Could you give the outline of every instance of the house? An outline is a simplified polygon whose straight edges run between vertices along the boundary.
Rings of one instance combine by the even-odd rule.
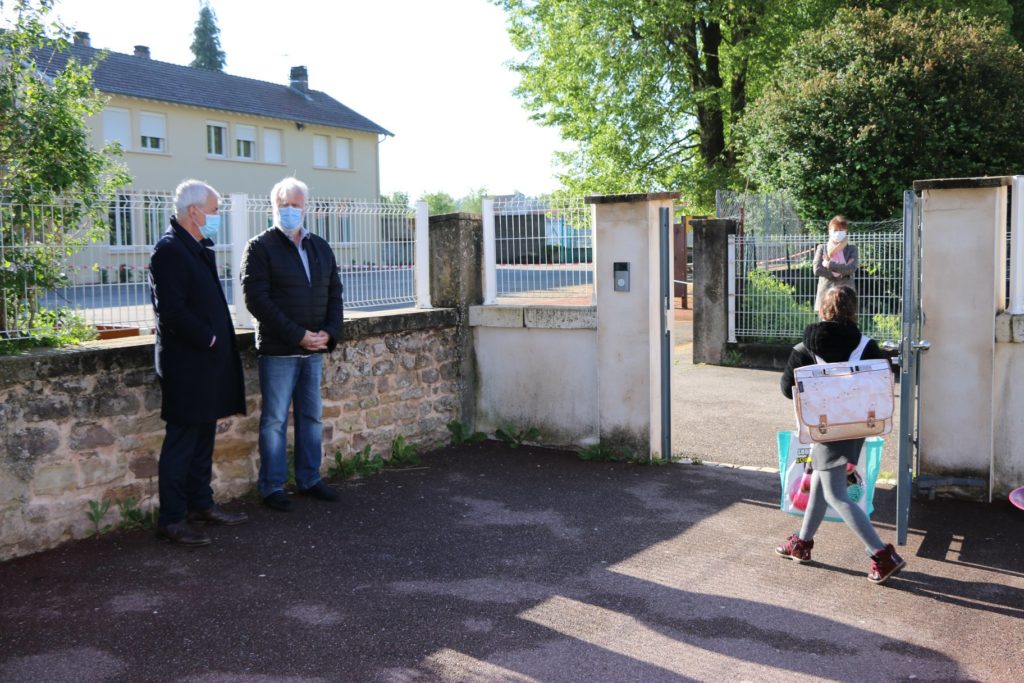
[[[133,54],[107,52],[93,70],[94,87],[109,98],[103,111],[90,121],[95,146],[118,142],[124,152],[123,160],[134,179],[111,206],[109,250],[123,255],[112,259],[94,252],[77,269],[113,282],[114,272],[122,282],[142,278],[142,272],[130,276],[167,225],[170,195],[181,180],[192,177],[206,180],[226,198],[232,193],[245,193],[265,201],[272,185],[285,176],[294,175],[308,184],[312,198],[356,198],[375,202],[380,195],[378,145],[382,138],[393,133],[326,94],[310,88],[307,67],[292,67],[288,86],[153,59],[147,46],[138,45]],[[38,51],[37,64],[47,74],[59,73],[72,55],[80,63],[93,63],[101,51],[92,47],[88,32],[78,31],[68,51]],[[309,206],[311,222],[320,222],[320,232],[336,243],[353,242],[351,221],[338,218],[337,201]],[[230,241],[228,221],[217,244],[226,246]]]

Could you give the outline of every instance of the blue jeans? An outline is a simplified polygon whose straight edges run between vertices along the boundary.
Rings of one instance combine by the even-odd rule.
[[[258,487],[261,497],[266,497],[276,491],[282,491],[288,475],[287,462],[287,431],[289,407],[293,408],[295,446],[294,451],[295,481],[300,490],[308,489],[320,481],[320,468],[322,453],[322,403],[321,398],[322,354],[301,357],[259,356],[258,365],[262,402],[259,435],[260,469]]]

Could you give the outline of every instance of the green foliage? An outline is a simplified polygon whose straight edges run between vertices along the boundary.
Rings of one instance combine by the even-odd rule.
[[[439,192],[429,193],[421,197],[421,200],[427,202],[428,210],[429,215],[439,215],[443,214],[454,213],[458,211],[458,207],[455,199],[445,192],[437,191]]]
[[[106,500],[100,501],[90,500],[88,503],[88,510],[86,514],[88,519],[93,525],[93,533],[97,535],[110,529],[110,524],[101,528],[100,524],[110,508],[111,500]]]
[[[784,283],[767,271],[759,269],[748,273],[743,295],[740,301],[741,312],[750,327],[763,332],[760,341],[795,341],[800,338],[805,327],[817,320],[810,302],[801,304],[796,300],[794,286]]]
[[[528,441],[536,441],[540,438],[540,433],[538,429],[533,427],[523,430],[517,430],[506,425],[505,427],[497,429],[495,437],[504,442],[510,447],[514,449],[518,448]]]
[[[410,208],[412,204],[408,193],[396,191],[390,194],[381,195],[380,200],[382,204],[406,208]]]
[[[199,17],[195,26],[193,42],[190,47],[195,59],[189,65],[193,67],[222,71],[226,62],[226,56],[220,45],[220,30],[216,22],[216,17],[213,11],[205,1],[200,10]]]
[[[446,426],[452,435],[451,445],[456,446],[478,443],[486,440],[487,436],[483,432],[475,431],[471,432],[465,425],[458,421],[451,421]]]
[[[414,444],[406,444],[404,436],[398,435],[393,439],[391,447],[391,456],[389,462],[389,466],[413,465],[417,465],[421,464],[421,460],[417,452],[417,446]]]
[[[113,157],[120,153],[116,145],[99,151],[91,146],[92,133],[86,121],[102,111],[102,101],[91,82],[92,65],[82,65],[70,58],[61,72],[47,78],[43,68],[68,48],[66,29],[51,19],[52,2],[21,0],[11,6],[15,25],[0,32],[0,97],[0,197],[0,244],[5,245],[0,260],[0,329],[16,339],[34,336],[37,330],[50,341],[74,341],[81,333],[74,331],[64,340],[64,329],[76,326],[66,312],[57,312],[46,321],[39,295],[67,284],[68,279],[62,268],[67,256],[104,233],[102,227],[107,218],[103,198],[130,179]]]
[[[336,451],[334,456],[335,464],[329,468],[329,476],[347,478],[374,474],[388,467],[397,467],[413,465],[418,465],[422,462],[414,444],[406,444],[404,436],[398,435],[392,441],[389,460],[379,455],[372,455],[369,443],[364,448],[353,456],[348,458],[343,457],[341,451]]]
[[[729,367],[738,367],[741,365],[743,356],[741,352],[737,349],[727,349],[722,360],[722,365]]]
[[[586,447],[576,453],[580,460],[592,462],[639,462],[637,456],[629,448],[618,446],[613,446],[603,441],[596,444]]]
[[[460,212],[473,213],[477,214],[482,213],[482,200],[488,196],[487,187],[481,187],[472,190],[466,195],[459,199],[458,204],[458,209]]]
[[[1024,91],[1024,55],[1005,28],[1007,16],[997,2],[975,3],[975,12],[903,12],[892,14],[880,9],[840,11],[823,30],[805,33],[779,68],[776,82],[748,112],[740,128],[745,145],[744,169],[764,189],[789,191],[801,215],[809,218],[841,213],[867,220],[881,220],[900,214],[903,192],[915,179],[1010,174],[1024,166],[1024,103],[1018,95]],[[952,3],[913,3],[920,6]]]
[[[898,341],[901,339],[901,321],[898,315],[880,314],[872,315],[870,326],[864,326],[863,332],[874,339],[885,341],[885,340]]]
[[[141,528],[146,528],[155,527],[158,515],[158,508],[154,507],[147,511],[140,508],[132,496],[130,496],[117,503],[120,516],[119,528],[127,530]]]

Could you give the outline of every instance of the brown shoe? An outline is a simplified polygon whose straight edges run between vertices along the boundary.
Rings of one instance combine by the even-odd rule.
[[[186,521],[183,521],[175,523],[157,527],[156,534],[158,538],[165,539],[177,544],[195,547],[209,545],[212,541],[206,534],[190,527]]]
[[[215,504],[205,510],[197,512],[189,512],[187,518],[188,522],[200,522],[212,525],[217,525],[230,526],[242,524],[248,521],[248,516],[244,513],[234,513],[225,511],[219,505]]]

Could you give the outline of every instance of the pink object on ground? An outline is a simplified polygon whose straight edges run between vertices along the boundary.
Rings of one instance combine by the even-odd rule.
[[[1018,508],[1024,510],[1024,485],[1010,492],[1009,499],[1012,504]]]

